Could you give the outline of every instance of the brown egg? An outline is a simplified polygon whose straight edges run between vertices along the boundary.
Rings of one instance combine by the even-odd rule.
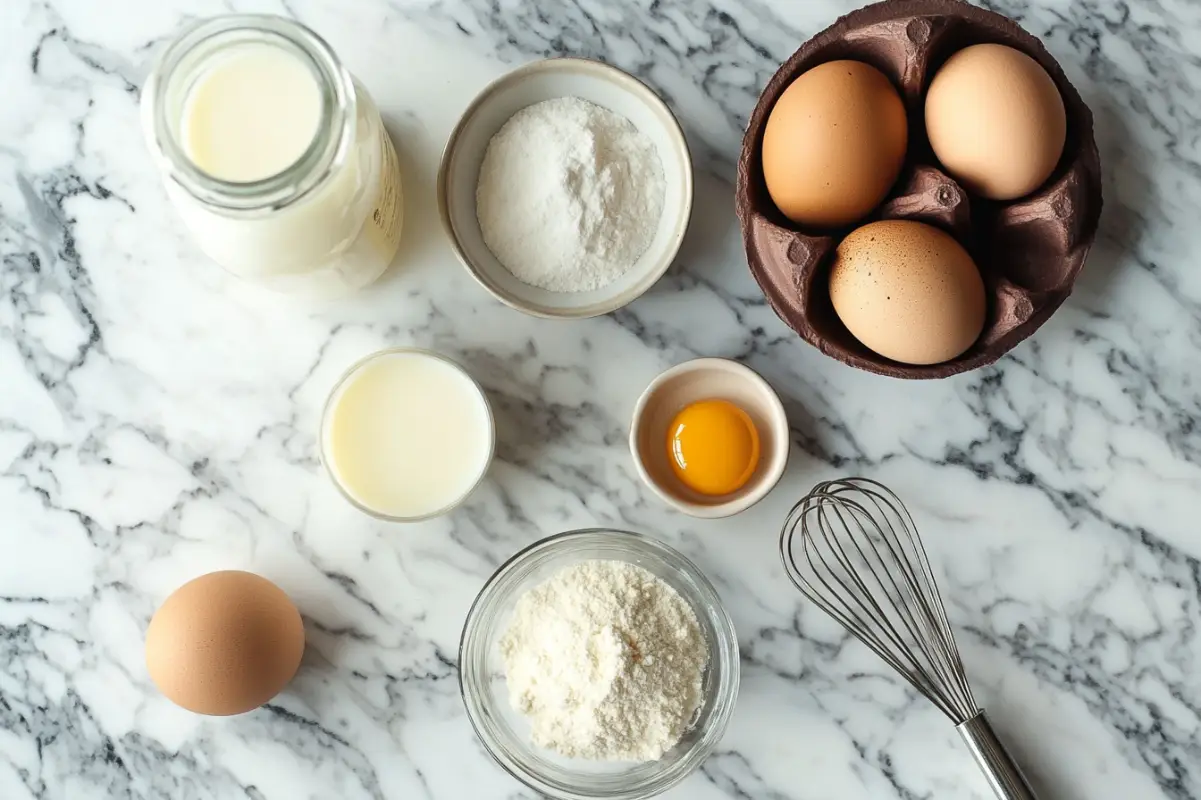
[[[996,44],[979,44],[957,52],[938,70],[928,91],[925,106],[925,123],[932,150],[949,174],[961,182],[969,192],[996,200],[1012,200],[1026,195],[1040,187],[1053,172],[1064,150],[1066,135],[1066,115],[1063,100],[1051,77],[1033,58],[1017,50]]]
[[[899,174],[906,153],[908,129],[905,108],[898,93],[884,74],[866,63],[845,60],[824,63],[802,74],[783,92],[767,118],[762,145],[762,169],[768,192],[780,211],[795,223],[818,227],[836,227],[852,224],[867,215],[884,199]]]
[[[166,697],[187,710],[206,715],[233,715],[253,710],[272,699],[295,676],[305,647],[305,636],[300,614],[286,594],[273,583],[257,575],[239,570],[208,573],[187,583],[170,595],[153,616],[146,635],[146,662],[151,679]]]
[[[844,238],[836,250],[829,280],[830,297],[838,317],[857,340],[876,353],[901,363],[924,365],[939,363],[958,357],[975,342],[984,327],[986,303],[982,278],[970,255],[953,237],[939,229],[920,222],[893,220],[872,223],[859,228]]]

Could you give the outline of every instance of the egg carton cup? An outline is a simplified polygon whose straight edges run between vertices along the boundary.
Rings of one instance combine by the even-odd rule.
[[[770,79],[749,121],[737,170],[736,206],[750,269],[776,314],[799,335],[827,355],[859,369],[888,376],[911,379],[943,378],[990,364],[1028,337],[1054,313],[1069,295],[1094,240],[1102,206],[1100,163],[1090,110],[1041,42],[1007,17],[955,0],[886,0],[848,14],[802,45]],[[782,93],[801,74],[822,63],[842,59],[860,60],[881,70],[898,89],[906,107],[909,124],[909,145],[905,165],[889,197],[868,217],[838,232],[808,230],[787,219],[772,202],[763,179],[761,152],[766,120]],[[954,359],[934,365],[909,365],[888,360],[861,345],[838,319],[828,295],[829,259],[843,234],[878,219],[910,219],[936,225],[953,235],[971,254],[983,276],[989,303],[983,332],[973,346]],[[982,42],[1006,45],[1031,56],[1048,72],[1063,98],[1068,125],[1064,152],[1052,176],[1039,190],[1019,200],[1000,203],[972,196],[940,168],[926,138],[924,122],[925,91],[940,66],[956,51]]]

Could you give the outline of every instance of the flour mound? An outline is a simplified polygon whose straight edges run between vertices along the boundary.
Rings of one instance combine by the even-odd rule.
[[[517,602],[512,623],[500,641],[511,705],[532,722],[532,743],[566,756],[594,760],[652,761],[659,758],[680,740],[702,700],[702,675],[707,662],[707,647],[694,613],[676,591],[645,569],[619,561],[589,561],[567,568],[524,594]]]

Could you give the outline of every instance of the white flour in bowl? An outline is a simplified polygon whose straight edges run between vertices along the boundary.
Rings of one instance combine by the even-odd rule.
[[[519,597],[510,626],[499,642],[512,706],[531,720],[533,743],[566,756],[594,760],[655,761],[680,740],[702,700],[702,677],[709,653],[694,612],[674,589],[645,569],[620,561],[588,561],[567,568]]]
[[[568,97],[538,102],[515,113],[490,140],[482,163],[476,193],[476,211],[484,242],[503,266],[523,283],[557,292],[585,292],[606,286],[628,271],[649,247],[659,227],[665,196],[664,171],[654,144],[626,118],[580,98]]]

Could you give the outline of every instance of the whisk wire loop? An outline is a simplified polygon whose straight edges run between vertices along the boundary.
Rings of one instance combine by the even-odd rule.
[[[792,509],[781,536],[781,553],[789,578],[802,592],[864,642],[957,725],[978,713],[930,565],[910,514],[894,493],[879,483],[865,479],[851,478],[821,483]]]
[[[813,516],[812,522],[822,539],[820,548],[810,540],[802,540],[803,552],[813,577],[804,576],[800,579],[809,584],[807,588],[798,583],[807,594],[820,594],[836,611],[832,612],[836,619],[858,635],[895,670],[910,679],[918,691],[931,698],[944,714],[952,713],[909,650],[905,648],[901,634],[889,627],[875,624],[874,620],[886,618],[887,614],[876,598],[879,593],[854,566],[855,561],[835,532],[835,525],[860,524],[857,513],[851,512],[849,507],[835,506],[831,509],[819,500],[809,511]],[[836,582],[835,575],[841,575],[853,585],[854,593],[849,596],[862,602],[852,602],[845,591],[846,587]],[[852,539],[853,549],[861,562],[866,559],[858,539]],[[848,524],[847,515],[856,521]]]
[[[1037,800],[1036,794],[984,715],[976,705],[930,563],[911,515],[894,493],[877,482],[858,477],[822,482],[791,509],[780,536],[780,550],[786,572],[797,588],[865,644],[953,721],[999,800]]]

